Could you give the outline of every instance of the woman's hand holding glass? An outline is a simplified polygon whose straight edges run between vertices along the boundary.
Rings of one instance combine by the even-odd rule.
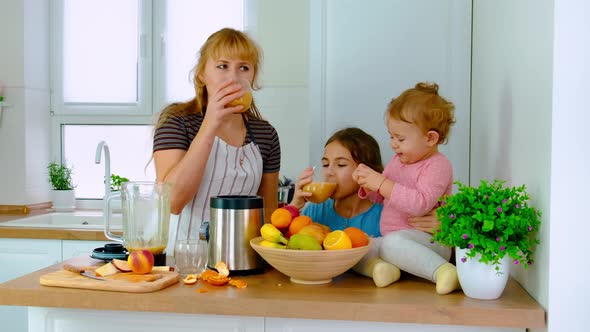
[[[229,80],[222,83],[217,90],[210,95],[207,106],[207,110],[205,114],[204,122],[203,126],[207,127],[211,126],[214,128],[218,128],[224,121],[228,115],[241,112],[243,108],[242,106],[229,106],[230,102],[242,97],[244,93],[242,85],[234,80]]]

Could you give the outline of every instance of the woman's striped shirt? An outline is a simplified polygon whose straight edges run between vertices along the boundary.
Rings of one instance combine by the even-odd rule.
[[[176,149],[188,150],[203,121],[203,114],[190,114],[170,117],[163,125],[155,130],[153,144],[153,151]],[[261,153],[263,162],[263,172],[268,173],[279,172],[281,154],[279,137],[274,127],[268,122],[264,120],[248,120],[248,124]],[[251,142],[250,135],[246,135],[245,145]]]

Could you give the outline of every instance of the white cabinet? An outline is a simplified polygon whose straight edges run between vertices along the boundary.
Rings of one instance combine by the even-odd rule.
[[[0,238],[0,283],[13,279],[82,254],[90,254],[94,248],[104,246],[105,241],[95,241],[31,239],[18,239]],[[28,331],[28,316],[26,307],[6,306],[0,306],[0,322],[2,322],[2,331],[20,332],[24,332]]]
[[[403,323],[391,323],[355,321],[318,320],[310,319],[265,318],[265,332],[306,332],[311,331],[334,332],[388,332],[392,331],[401,332],[478,332],[523,332],[527,329],[509,328],[487,327],[441,325],[409,324]]]
[[[7,281],[57,263],[61,261],[62,253],[61,240],[15,239],[8,239],[0,238],[0,267],[0,283]],[[14,332],[27,332],[27,307],[0,306],[0,322],[2,322],[2,330]]]
[[[70,240],[62,240],[62,261],[84,254],[85,255],[90,255],[94,249],[99,247],[103,247],[106,241],[92,241]]]
[[[75,309],[50,308],[29,308],[30,326],[30,331],[41,332],[103,332],[105,328],[105,322],[108,322],[108,332],[140,331],[145,332],[189,332],[221,331],[230,332],[306,332],[311,331],[334,332],[374,332],[389,331],[404,332],[516,332],[524,332],[525,329],[489,327],[460,326],[442,325],[390,323],[353,321],[319,320],[231,316],[209,315],[192,315],[184,314],[89,310]]]
[[[37,308],[33,307],[29,309],[30,325],[30,331],[41,332],[102,332],[106,330],[113,332],[139,331],[146,332],[207,332],[211,331],[234,332],[264,332],[264,317],[256,317],[227,316],[211,315],[196,315],[165,313],[134,312],[124,311],[105,311],[55,308]]]

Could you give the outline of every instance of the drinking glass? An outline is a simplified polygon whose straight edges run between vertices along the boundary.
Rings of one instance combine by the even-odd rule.
[[[245,79],[240,79],[236,82],[240,84],[244,93],[242,96],[228,103],[228,106],[234,107],[240,105],[244,107],[237,113],[242,113],[247,111],[250,107],[253,99],[252,92],[252,88],[249,81]]]
[[[207,241],[199,239],[183,239],[176,241],[174,253],[175,265],[176,270],[183,278],[190,274],[199,274],[205,271],[207,265],[208,251],[208,245]]]

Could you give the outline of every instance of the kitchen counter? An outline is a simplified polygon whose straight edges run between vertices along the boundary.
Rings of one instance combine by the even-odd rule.
[[[261,275],[234,278],[246,280],[249,286],[244,289],[237,289],[231,286],[212,286],[201,281],[195,285],[188,286],[180,283],[156,292],[139,294],[62,288],[41,286],[39,282],[40,275],[61,269],[64,263],[76,265],[90,265],[103,263],[85,256],[80,256],[4,283],[0,285],[0,305],[123,311],[269,317],[404,323],[525,328],[545,328],[545,312],[533,298],[514,280],[510,279],[502,297],[497,300],[477,300],[466,297],[460,290],[448,295],[436,295],[434,284],[404,274],[399,282],[385,288],[375,288],[371,279],[348,272],[337,278],[332,283],[321,285],[301,285],[291,283],[286,276],[271,268]],[[206,288],[208,292],[198,293],[197,288]]]

